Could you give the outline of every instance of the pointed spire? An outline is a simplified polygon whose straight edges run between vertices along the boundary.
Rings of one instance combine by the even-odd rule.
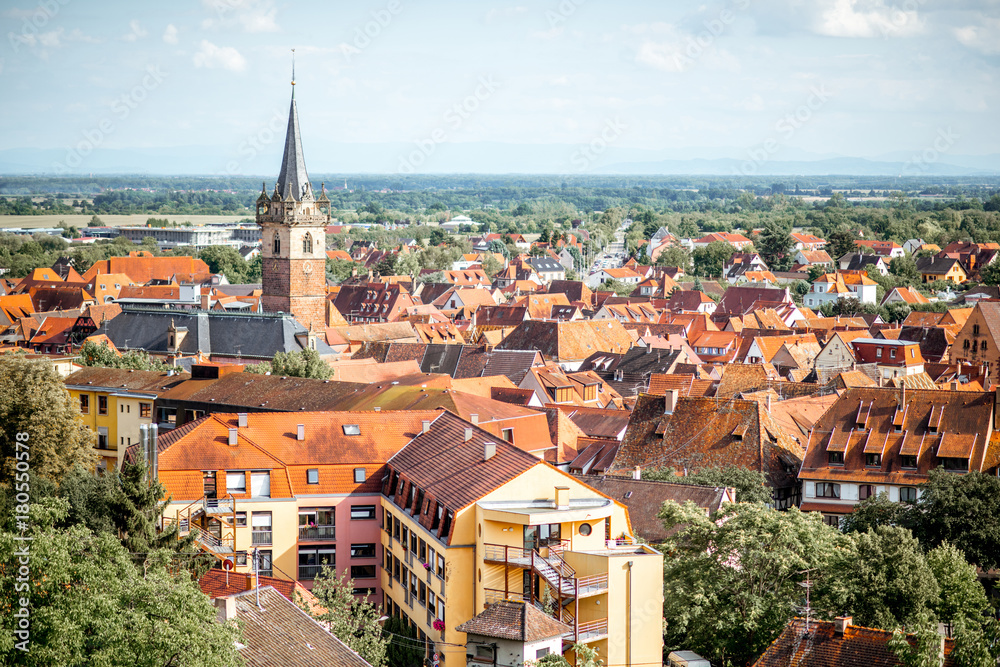
[[[292,200],[313,199],[312,191],[302,151],[297,109],[294,93],[294,49],[293,51],[293,66],[292,95],[282,163],[278,179],[277,188],[283,199],[287,201]]]

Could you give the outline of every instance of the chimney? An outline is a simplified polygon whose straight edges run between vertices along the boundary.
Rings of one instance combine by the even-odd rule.
[[[471,440],[473,432],[473,428],[466,428],[464,432],[464,442],[467,442]]]
[[[852,616],[839,616],[834,619],[834,625],[835,635],[842,636],[844,635],[846,630],[852,623]]]
[[[297,430],[296,439],[299,441],[305,441],[305,424],[297,424]]]
[[[237,440],[238,428],[229,428],[228,444],[232,446],[237,444]]]
[[[247,427],[248,423],[248,413],[238,413],[238,427],[243,428]]]
[[[424,434],[428,432],[430,428],[431,422],[431,420],[422,420],[421,425],[421,433]]]
[[[484,461],[490,460],[496,453],[496,443],[490,442],[484,443]]]
[[[958,391],[958,382],[953,380],[950,384],[951,391]]]
[[[219,597],[214,600],[215,607],[217,608],[217,620],[221,623],[236,619],[236,601],[234,597]]]
[[[380,412],[381,410],[381,406],[374,406],[373,410],[375,411],[373,412]]]
[[[766,408],[767,412],[771,412],[771,395],[769,392],[766,396]]]
[[[666,390],[665,397],[664,414],[667,415],[673,414],[678,401],[679,391],[675,389]]]
[[[633,471],[633,479],[636,480],[641,480],[641,467],[636,465]]]
[[[479,421],[479,415],[475,413],[471,413],[473,414],[470,414],[470,422],[475,425],[478,425]]]
[[[555,505],[557,510],[568,509],[569,507],[569,486],[555,486]]]
[[[245,590],[254,590],[257,586],[257,575],[252,571],[246,573],[246,581]]]

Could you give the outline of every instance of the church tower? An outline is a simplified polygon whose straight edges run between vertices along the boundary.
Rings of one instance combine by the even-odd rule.
[[[314,196],[303,157],[294,88],[294,63],[292,77],[292,95],[283,157],[280,172],[272,194],[268,196],[265,184],[256,204],[256,220],[262,231],[262,309],[267,312],[291,313],[306,329],[325,329],[326,275],[325,231],[330,221],[330,202],[323,187],[319,198]]]

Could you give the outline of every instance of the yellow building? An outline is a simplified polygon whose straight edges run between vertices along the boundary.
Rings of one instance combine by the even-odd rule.
[[[382,578],[386,612],[408,621],[446,667],[465,665],[467,655],[478,655],[492,664],[489,645],[467,645],[467,635],[456,629],[502,599],[537,604],[568,627],[562,638],[563,651],[578,641],[597,648],[607,667],[658,664],[662,661],[662,554],[648,546],[633,544],[626,507],[533,456],[446,412],[389,461],[383,492],[382,544],[384,555]]]
[[[113,469],[120,468],[126,450],[129,446],[140,442],[140,426],[153,424],[153,403],[160,393],[191,376],[187,374],[90,367],[75,372],[65,378],[64,382],[85,423],[97,436],[96,450],[100,457],[98,469]]]

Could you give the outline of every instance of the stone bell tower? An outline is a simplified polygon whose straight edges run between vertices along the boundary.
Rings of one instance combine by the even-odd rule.
[[[330,220],[330,202],[323,188],[318,198],[314,196],[303,157],[294,88],[294,63],[291,81],[292,95],[281,169],[272,194],[268,196],[265,184],[256,203],[256,221],[262,228],[262,307],[265,312],[282,312],[291,314],[308,329],[323,329],[325,325],[326,282],[325,265],[325,232]]]

